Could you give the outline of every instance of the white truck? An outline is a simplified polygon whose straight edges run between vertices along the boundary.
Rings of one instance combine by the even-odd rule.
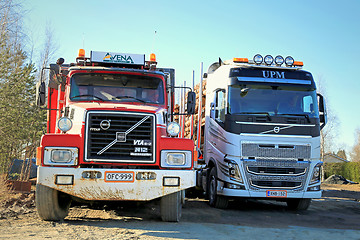
[[[210,205],[219,208],[226,208],[230,198],[238,197],[286,201],[289,208],[295,210],[305,210],[309,207],[312,198],[320,198],[322,193],[320,183],[322,163],[320,159],[320,130],[326,125],[326,109],[323,96],[316,91],[316,87],[311,73],[302,70],[303,63],[296,61],[291,57],[276,56],[275,60],[270,54],[264,57],[258,54],[251,60],[244,58],[235,58],[229,61],[220,61],[212,64],[204,75],[206,83],[205,125],[203,131],[205,135],[204,142],[202,146],[203,160],[203,165],[199,164],[199,169],[197,173],[197,186],[203,188],[209,200]]]

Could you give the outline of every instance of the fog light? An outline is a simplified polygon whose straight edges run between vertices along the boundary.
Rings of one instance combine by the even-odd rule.
[[[226,183],[225,186],[226,188],[233,189],[240,189],[244,190],[246,188],[244,186],[230,183]]]
[[[55,184],[62,185],[73,185],[73,181],[74,177],[73,175],[56,175],[56,177]]]
[[[170,136],[175,137],[179,134],[180,130],[180,125],[178,123],[174,122],[170,122],[167,127],[167,131]]]
[[[321,189],[320,185],[317,186],[311,187],[310,187],[306,190],[308,191],[320,191]]]
[[[172,186],[172,187],[176,186],[180,186],[180,178],[178,177],[163,177],[163,186]]]
[[[67,117],[63,117],[58,120],[58,127],[61,131],[65,132],[69,131],[72,127],[73,124],[72,123],[71,119],[70,119]]]

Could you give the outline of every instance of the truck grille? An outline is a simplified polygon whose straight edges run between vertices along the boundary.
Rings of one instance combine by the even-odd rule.
[[[269,144],[249,143],[242,143],[242,157],[265,158],[274,158],[297,159],[309,159],[311,155],[311,146],[305,145],[293,145]]]
[[[155,132],[154,115],[150,114],[136,113],[127,113],[123,112],[117,113],[96,111],[98,112],[88,112],[86,119],[85,160],[86,161],[119,162],[144,163],[155,163]]]
[[[247,171],[254,174],[261,174],[288,175],[297,175],[304,174],[306,170],[306,168],[285,168],[267,167],[247,167]]]
[[[302,183],[303,182],[299,182],[281,181],[261,181],[257,180],[259,181],[251,181],[251,185],[261,188],[274,188],[291,189],[301,187]]]
[[[285,159],[266,159],[250,159],[242,161],[246,170],[245,175],[248,180],[250,189],[254,190],[269,189],[286,189],[290,190],[299,191],[303,190],[307,175],[308,175],[310,164],[308,161],[300,161]]]

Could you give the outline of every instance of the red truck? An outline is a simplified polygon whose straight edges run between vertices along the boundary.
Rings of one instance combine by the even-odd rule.
[[[67,216],[72,201],[82,200],[95,201],[147,201],[159,198],[162,221],[179,221],[185,189],[195,186],[194,155],[194,144],[192,140],[177,137],[180,130],[179,125],[173,121],[175,73],[174,69],[156,67],[156,58],[154,54],[150,54],[150,61],[145,61],[145,54],[133,54],[91,51],[90,58],[85,57],[85,51],[80,48],[76,63],[64,64],[64,59],[59,58],[56,64],[51,64],[49,70],[49,81],[40,80],[37,90],[37,104],[47,108],[47,133],[42,136],[41,143],[37,150],[38,174],[36,192],[36,206],[40,217],[44,220],[59,221]],[[193,114],[195,106],[194,92],[189,95],[187,114]]]

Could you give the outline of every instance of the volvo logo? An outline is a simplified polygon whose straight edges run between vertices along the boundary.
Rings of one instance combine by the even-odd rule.
[[[100,124],[100,128],[103,130],[106,130],[110,128],[110,121],[112,120],[102,120]]]
[[[280,127],[276,126],[278,127],[274,127],[273,131],[276,133],[279,133],[280,131]]]

